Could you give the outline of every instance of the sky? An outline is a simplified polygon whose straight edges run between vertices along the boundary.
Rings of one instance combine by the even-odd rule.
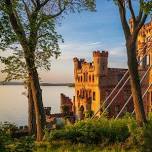
[[[92,59],[92,51],[97,50],[104,50],[109,51],[109,57],[108,62],[109,60],[108,66],[118,68],[127,68],[126,59],[125,42],[120,20],[119,14],[117,6],[113,4],[112,0],[108,1],[109,0],[97,0],[96,8],[96,12],[92,12],[84,11],[80,13],[74,13],[63,16],[65,17],[61,20],[61,24],[57,26],[57,32],[63,36],[64,43],[60,44],[61,52],[61,56],[57,59],[51,58],[51,70],[46,72],[44,71],[39,71],[41,78],[43,82],[57,83],[64,82],[74,82],[73,75],[73,69],[74,71],[73,62],[73,57],[84,58],[91,63]],[[4,76],[0,72],[0,80],[3,80]]]

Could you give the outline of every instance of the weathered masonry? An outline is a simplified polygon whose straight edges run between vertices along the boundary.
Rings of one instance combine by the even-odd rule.
[[[73,103],[74,108],[73,109],[77,116],[83,117],[85,112],[90,111],[96,112],[101,106],[110,93],[114,88],[127,70],[128,69],[112,68],[108,67],[108,51],[93,51],[93,61],[89,63],[83,59],[79,59],[75,57],[73,60],[74,62],[74,68],[75,90],[75,95]],[[138,59],[139,61],[144,57],[144,59],[140,62],[139,67],[139,73],[141,77],[143,76],[152,63],[152,50],[151,46],[152,38],[149,37],[152,36],[152,22],[145,24],[139,33],[137,44],[138,51],[137,52]],[[116,98],[110,107],[109,107],[107,112],[110,117],[116,116],[119,112],[131,94],[130,83],[127,84]],[[152,110],[152,86],[144,98],[144,104],[146,113]],[[152,82],[152,71],[151,68],[144,80],[141,84],[142,89],[142,93],[144,93],[146,89]],[[131,99],[123,112],[123,113],[127,111],[132,113],[133,109],[133,103]],[[130,24],[131,28],[133,27],[131,19]],[[106,104],[108,105],[111,99],[110,98]],[[105,104],[99,114],[103,111]],[[115,92],[111,98],[116,94]],[[120,88],[115,91],[117,92]],[[145,52],[146,53],[145,57],[144,56]]]

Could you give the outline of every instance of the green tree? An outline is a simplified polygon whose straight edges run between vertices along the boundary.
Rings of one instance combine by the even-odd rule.
[[[42,92],[40,86],[38,74],[37,69],[37,64],[42,65],[47,65],[50,57],[55,54],[57,56],[59,52],[58,41],[61,37],[55,32],[55,24],[59,17],[67,13],[72,12],[78,11],[79,12],[83,10],[91,10],[91,11],[95,9],[95,4],[94,0],[1,0],[0,7],[0,43],[1,49],[6,49],[9,47],[16,47],[15,44],[19,44],[22,51],[18,51],[13,55],[11,60],[2,60],[11,66],[11,61],[13,65],[16,64],[14,60],[23,61],[18,58],[13,56],[18,56],[22,55],[23,56],[24,64],[22,69],[21,65],[16,65],[14,70],[18,70],[20,66],[23,72],[23,68],[27,71],[23,73],[28,78],[31,91],[33,99],[34,105],[36,124],[36,130],[37,134],[36,137],[37,141],[41,141],[43,137],[43,131],[45,124],[45,116],[42,99]],[[6,71],[10,74],[10,68]],[[21,77],[17,73],[15,77]]]
[[[126,43],[127,54],[128,60],[128,64],[131,81],[131,87],[133,98],[134,105],[136,117],[136,119],[139,125],[141,125],[146,122],[146,117],[144,109],[141,91],[140,80],[138,70],[138,65],[136,51],[137,53],[137,47],[136,45],[138,34],[140,30],[144,24],[146,20],[151,7],[150,6],[151,3],[149,3],[150,1],[147,3],[147,1],[141,0],[136,1],[136,8],[138,4],[138,14],[136,17],[134,6],[133,8],[132,0],[114,0],[116,3],[118,7],[120,16],[121,22],[123,29],[125,37]],[[129,22],[127,20],[127,12],[129,12],[131,14],[132,26],[133,27],[129,26]]]

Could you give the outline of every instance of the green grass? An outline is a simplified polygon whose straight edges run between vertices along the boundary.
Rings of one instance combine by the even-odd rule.
[[[124,146],[118,143],[118,144],[107,145],[97,144],[99,145],[93,144],[87,144],[89,145],[83,144],[71,144],[70,142],[64,141],[61,141],[57,142],[51,142],[53,143],[48,142],[44,142],[40,144],[37,145],[35,150],[33,151],[36,152],[137,152],[137,150],[132,148],[133,149],[124,148]]]
[[[28,137],[24,137],[19,139],[15,139],[11,138],[11,128],[15,127],[10,124],[0,124],[0,152],[58,152],[152,152],[152,115],[148,119],[148,123],[144,126],[142,128],[137,126],[136,122],[133,117],[125,117],[121,119],[116,120],[112,119],[109,120],[105,118],[98,120],[91,120],[89,119],[84,121],[80,121],[72,125],[65,126],[65,128],[48,132],[46,131],[44,140],[40,143],[35,143],[34,138]]]

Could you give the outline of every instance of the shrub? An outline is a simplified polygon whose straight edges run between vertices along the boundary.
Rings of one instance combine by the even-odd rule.
[[[12,137],[11,139],[12,131],[17,127],[15,125],[8,122],[3,122],[5,123],[0,123],[0,151],[4,151],[3,152],[7,151],[6,146],[12,142]]]
[[[99,120],[93,120],[87,119],[89,120],[80,121],[72,125],[65,127],[65,129],[53,131],[50,133],[49,140],[68,140],[72,142],[73,143],[83,143],[87,144],[94,143],[94,144],[107,142],[108,141],[109,143],[120,142],[124,141],[129,135],[129,130],[125,121],[121,120],[108,120],[104,118],[103,118]]]
[[[129,131],[126,121],[122,119],[118,119],[120,120],[110,120],[109,135],[110,137],[109,138],[110,142],[120,142],[124,141],[128,138],[130,133],[129,132]]]
[[[15,124],[12,124],[8,122],[3,122],[5,123],[0,123],[0,152],[25,152],[29,151],[27,152],[32,152],[34,147],[34,138],[32,137],[23,137],[19,139],[16,139],[12,137],[13,133],[16,129],[17,128]]]
[[[142,144],[143,144],[143,128],[138,126],[136,121],[133,117],[129,117],[127,122],[128,124],[128,128],[130,133],[130,137],[128,139],[127,144],[128,148],[133,147],[131,148],[140,149]]]
[[[48,138],[50,140],[48,141],[55,140],[60,140],[65,139],[66,135],[66,133],[64,129],[60,130],[55,130],[51,131],[51,132]]]
[[[34,138],[29,136],[30,137],[24,137],[16,140],[15,139],[13,143],[7,146],[7,148],[9,151],[10,152],[32,152],[34,148],[35,144],[34,142]]]
[[[149,112],[148,115],[148,120],[151,121],[152,121],[152,112]]]
[[[145,126],[143,130],[143,142],[142,151],[145,152],[152,152],[152,119],[149,121],[148,122]]]

